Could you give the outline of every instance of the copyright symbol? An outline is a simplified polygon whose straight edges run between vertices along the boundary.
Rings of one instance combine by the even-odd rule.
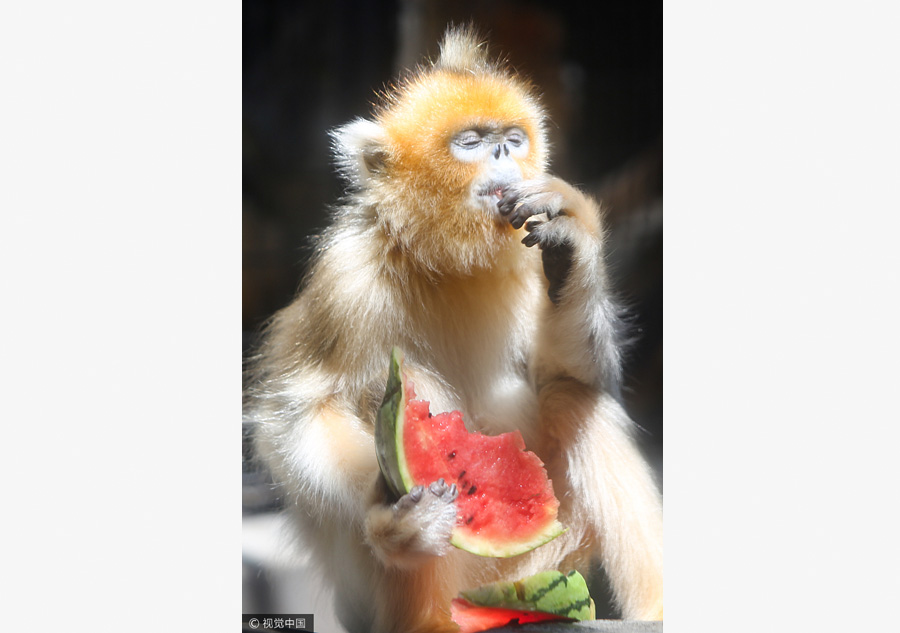
[[[248,623],[251,628],[255,629],[259,627],[259,623],[258,619],[254,618],[252,618]]]

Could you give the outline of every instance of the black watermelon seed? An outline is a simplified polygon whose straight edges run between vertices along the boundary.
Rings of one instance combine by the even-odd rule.
[[[476,486],[474,485],[473,484],[469,490],[468,490],[467,494],[470,495],[474,494],[476,491]]]
[[[467,525],[472,523],[471,522],[474,520],[474,515],[468,517],[465,522]]]
[[[467,471],[465,470],[464,470],[459,474],[458,479],[460,479],[461,480],[464,475],[465,475]]]
[[[452,451],[448,456],[449,459],[455,458],[456,454],[456,451]]]

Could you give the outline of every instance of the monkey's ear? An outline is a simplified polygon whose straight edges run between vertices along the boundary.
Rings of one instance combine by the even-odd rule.
[[[387,134],[381,126],[371,120],[357,119],[331,132],[337,165],[340,172],[352,186],[363,188],[371,178],[377,178],[385,172],[389,158]]]

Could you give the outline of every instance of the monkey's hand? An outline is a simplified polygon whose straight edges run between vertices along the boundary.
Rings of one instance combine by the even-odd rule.
[[[563,287],[571,275],[577,254],[581,260],[594,260],[599,253],[601,233],[598,214],[595,204],[581,192],[559,178],[547,177],[516,183],[504,189],[502,198],[498,202],[498,210],[517,230],[524,225],[529,234],[521,242],[529,247],[538,245],[541,250],[544,272],[549,284],[548,294],[553,304],[558,305],[563,297]]]
[[[544,314],[536,343],[538,353],[536,379],[539,386],[560,377],[572,377],[588,385],[617,393],[621,373],[617,339],[619,320],[616,307],[608,291],[602,251],[603,239],[599,208],[593,200],[569,184],[555,177],[546,176],[538,179],[518,182],[507,187],[498,203],[498,211],[516,229],[524,227],[528,233],[522,241],[527,247],[539,246],[541,252],[543,271],[548,283],[547,292],[553,307]]]
[[[432,557],[445,555],[450,548],[450,536],[456,521],[457,512],[455,502],[459,492],[455,484],[448,487],[442,478],[428,486],[416,486],[392,505],[378,503],[368,510],[365,528],[367,541],[381,562],[387,567],[414,568]]]

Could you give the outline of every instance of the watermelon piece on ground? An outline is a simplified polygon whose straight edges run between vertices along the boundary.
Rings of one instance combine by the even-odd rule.
[[[431,415],[428,401],[416,400],[414,386],[406,381],[402,366],[403,354],[395,347],[392,351],[389,377],[385,397],[379,412],[376,428],[376,451],[380,467],[391,489],[399,498],[417,485],[427,485],[439,479],[458,486],[457,523],[450,542],[461,549],[483,556],[506,557],[518,555],[546,543],[566,531],[557,519],[559,505],[541,460],[526,449],[519,431],[493,436],[467,432],[460,411]]]
[[[511,624],[525,624],[534,622],[555,621],[571,621],[570,619],[555,614],[475,605],[463,599],[457,598],[451,602],[451,618],[460,628],[460,633],[476,633]]]
[[[569,621],[595,619],[595,608],[584,579],[576,570],[565,574],[555,570],[549,570],[515,582],[502,581],[482,586],[472,590],[462,592],[451,604],[451,616],[461,629],[462,633],[472,633],[510,624],[556,620]]]
[[[500,581],[462,592],[461,597],[476,605],[528,610],[552,613],[576,620],[595,619],[595,608],[584,577],[578,572],[573,570],[566,574],[555,570],[548,570],[518,581]]]

